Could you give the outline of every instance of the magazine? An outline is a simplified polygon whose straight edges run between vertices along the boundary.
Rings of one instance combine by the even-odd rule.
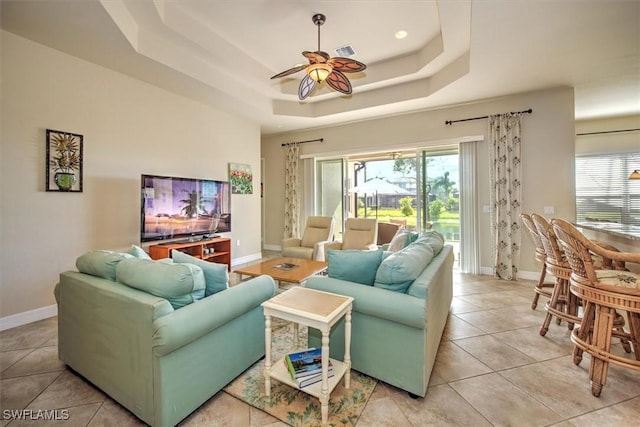
[[[299,388],[302,388],[318,382],[322,381],[322,373],[318,373],[320,374],[317,374],[296,379],[297,384]],[[328,374],[328,378],[330,378],[334,376],[334,374],[333,369],[330,369]]]
[[[298,265],[297,264],[289,263],[280,263],[282,264],[278,264],[274,265],[274,269],[275,268],[287,271],[298,267]]]
[[[311,348],[308,349],[288,354],[284,357],[284,362],[291,376],[294,380],[319,374],[322,372],[322,358],[321,349]],[[333,367],[329,361],[328,371],[331,376],[333,373]]]

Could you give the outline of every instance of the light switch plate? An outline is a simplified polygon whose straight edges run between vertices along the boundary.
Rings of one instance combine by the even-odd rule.
[[[555,210],[553,206],[545,206],[544,209],[544,213],[547,214],[554,214],[555,212]]]

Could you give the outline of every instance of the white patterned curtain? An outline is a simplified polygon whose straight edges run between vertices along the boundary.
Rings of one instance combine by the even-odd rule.
[[[521,240],[519,216],[521,212],[521,123],[522,113],[509,113],[489,117],[489,132],[490,187],[491,221],[493,240],[493,251],[494,273],[495,277],[507,280],[515,280],[518,271]]]
[[[293,143],[287,146],[285,156],[285,199],[284,222],[284,238],[299,237],[300,194],[299,189],[299,144]]]

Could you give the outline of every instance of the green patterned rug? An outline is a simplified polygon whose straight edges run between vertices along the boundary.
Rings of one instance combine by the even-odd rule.
[[[265,393],[263,371],[264,359],[262,359],[238,377],[223,390],[229,394],[240,399],[254,407],[264,411],[290,425],[295,426],[313,427],[321,425],[320,403],[316,398],[272,379],[271,398],[266,398]],[[343,379],[331,393],[329,405],[329,426],[354,426],[378,382],[374,379],[352,370],[350,389],[345,389]],[[292,325],[278,319],[273,319],[273,327],[272,354],[276,361],[292,348],[293,340],[293,329]],[[301,343],[307,342],[306,327],[299,327],[299,339]]]

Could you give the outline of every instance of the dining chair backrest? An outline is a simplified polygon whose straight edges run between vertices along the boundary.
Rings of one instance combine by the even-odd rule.
[[[547,257],[547,262],[557,267],[563,268],[568,270],[570,267],[567,262],[561,248],[558,244],[557,238],[550,223],[541,215],[532,213],[531,218],[536,227]]]
[[[535,246],[536,253],[535,257],[536,261],[545,262],[546,258],[546,252],[536,227],[531,218],[529,214],[522,213],[520,216],[521,220],[528,232]]]
[[[578,279],[586,284],[590,283],[597,280],[595,276],[592,257],[589,251],[584,245],[580,243],[580,238],[584,237],[573,225],[566,221],[561,219],[552,219],[552,225],[553,229],[558,239],[559,244],[562,246],[567,261],[571,268],[574,279]]]

